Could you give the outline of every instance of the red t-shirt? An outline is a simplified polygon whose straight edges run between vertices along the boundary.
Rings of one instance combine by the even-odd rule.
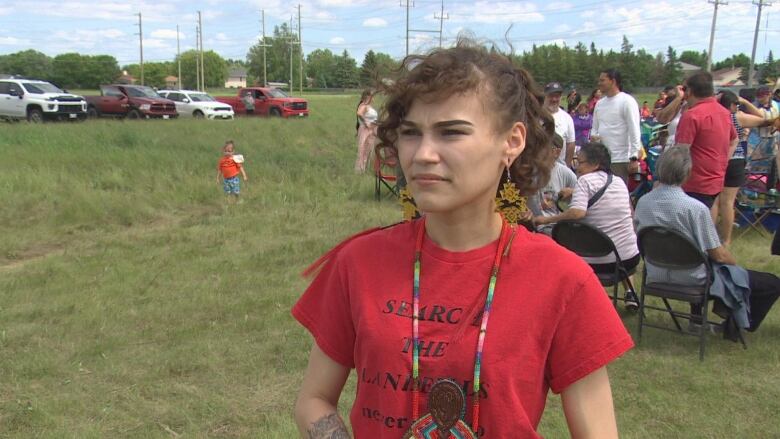
[[[537,438],[536,429],[542,415],[549,389],[556,393],[615,359],[634,345],[602,286],[586,263],[545,236],[518,228],[509,254],[504,257],[495,290],[482,361],[479,436],[491,438]],[[350,417],[355,438],[401,438],[411,425],[412,288],[415,222],[402,224],[357,237],[333,254],[292,310],[293,316],[311,332],[318,346],[333,360],[356,371],[358,380],[357,393]],[[497,242],[468,252],[449,252],[425,238],[421,262],[420,341],[421,415],[427,412],[426,393],[438,378],[451,378],[461,384],[467,396],[466,421],[471,426],[471,413],[474,359],[481,316]]]
[[[687,192],[693,192],[708,195],[716,195],[722,191],[726,169],[730,158],[728,152],[730,142],[737,137],[736,131],[731,121],[731,114],[712,97],[702,100],[683,112],[675,134],[675,142],[679,144],[689,144],[692,161],[692,167],[691,174],[688,180],[682,187]]]
[[[219,161],[218,166],[224,178],[230,178],[234,177],[239,174],[241,166],[240,164],[235,162],[231,154],[227,156],[223,156]]]

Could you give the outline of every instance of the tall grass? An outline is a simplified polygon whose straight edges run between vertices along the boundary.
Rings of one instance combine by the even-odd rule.
[[[0,438],[226,437],[290,438],[296,435],[290,412],[312,341],[290,316],[288,311],[307,284],[297,273],[338,240],[366,227],[396,222],[400,216],[393,201],[374,202],[372,177],[353,174],[355,97],[311,96],[312,116],[306,120],[242,119],[227,123],[189,120],[128,122],[102,121],[73,124],[7,124],[0,130],[0,200],[4,201],[0,214]],[[780,359],[780,316],[773,310],[758,333],[748,335],[749,350],[713,337],[704,364],[697,361],[696,340],[648,330],[643,344],[610,367],[620,429],[623,437],[779,437],[780,379],[775,371]],[[226,205],[217,182],[216,165],[223,142],[232,138],[245,158],[250,181],[242,187],[244,204]],[[780,262],[766,258],[768,243],[753,233],[734,242],[737,257],[750,267],[779,272]],[[564,437],[567,430],[557,397],[552,396],[540,430],[548,437]],[[351,379],[342,399],[343,412],[350,406],[355,384]],[[624,314],[625,325],[634,330],[637,318]]]

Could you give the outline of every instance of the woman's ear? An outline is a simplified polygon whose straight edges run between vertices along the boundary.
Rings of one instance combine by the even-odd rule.
[[[525,148],[526,142],[526,135],[527,133],[525,123],[518,121],[513,124],[507,135],[506,142],[506,156],[507,166],[511,165],[520,155]]]

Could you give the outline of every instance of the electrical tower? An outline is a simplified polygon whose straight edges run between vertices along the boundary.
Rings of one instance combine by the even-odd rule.
[[[410,28],[410,8],[415,6],[413,0],[401,0],[400,6],[406,8],[406,56],[409,56],[409,48],[410,34],[411,32],[420,33],[439,33],[439,48],[442,44],[443,26],[443,21],[450,18],[444,14],[444,1],[441,2],[441,14],[439,15],[434,14],[434,17],[440,21],[440,27],[438,30],[422,29],[414,29]]]

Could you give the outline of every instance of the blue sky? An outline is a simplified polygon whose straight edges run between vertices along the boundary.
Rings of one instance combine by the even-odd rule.
[[[60,53],[107,54],[115,56],[121,65],[138,62],[137,12],[143,14],[144,58],[148,61],[172,60],[176,54],[176,25],[180,26],[181,51],[194,48],[196,12],[203,11],[204,48],[214,50],[224,57],[244,59],[248,49],[260,35],[260,10],[265,10],[267,33],[296,14],[297,1],[271,0],[244,0],[74,1],[0,0],[0,55],[31,48],[53,56]],[[713,7],[706,0],[644,1],[619,0],[542,1],[444,0],[443,40],[445,45],[452,43],[460,31],[467,31],[477,38],[491,41],[508,50],[503,34],[513,25],[507,36],[517,51],[530,48],[532,44],[566,44],[572,47],[578,41],[595,42],[598,48],[619,50],[622,34],[626,34],[635,49],[644,48],[652,53],[665,50],[669,44],[680,50],[707,50]],[[317,48],[327,48],[335,52],[346,50],[361,63],[365,51],[372,49],[400,58],[405,54],[405,0],[301,0],[303,52],[308,53]],[[716,61],[738,52],[750,54],[757,9],[749,0],[730,0],[728,5],[720,6],[714,52]],[[763,10],[756,61],[762,61],[780,36],[780,3]],[[410,29],[438,30],[441,0],[411,0]],[[410,51],[424,51],[438,45],[438,34],[412,32]]]

